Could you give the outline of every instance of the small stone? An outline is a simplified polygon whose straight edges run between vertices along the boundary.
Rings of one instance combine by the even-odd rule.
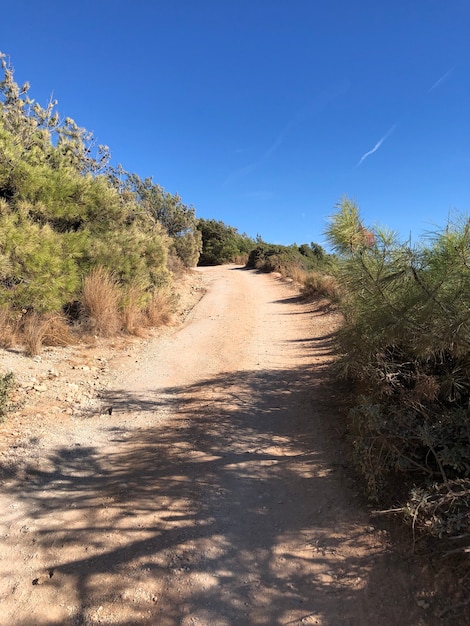
[[[430,603],[423,599],[420,600],[417,600],[417,604],[420,608],[427,609],[430,607]]]

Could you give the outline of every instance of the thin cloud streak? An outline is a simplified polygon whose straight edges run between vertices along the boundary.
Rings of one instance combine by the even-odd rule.
[[[346,81],[340,81],[314,99],[311,103],[297,111],[277,136],[272,144],[263,153],[260,158],[233,172],[223,181],[223,187],[244,177],[250,173],[256,170],[275,153],[282,145],[292,129],[316,113],[322,110],[337,98],[344,94],[350,88],[350,83]]]
[[[242,178],[246,175],[255,170],[274,154],[276,151],[282,144],[287,134],[295,122],[292,120],[278,136],[274,142],[264,153],[259,159],[234,172],[228,176],[224,182],[224,186],[236,180]]]
[[[375,153],[382,145],[386,140],[394,131],[398,124],[394,124],[381,139],[377,142],[373,148],[364,154],[362,156],[358,162],[356,166],[356,168],[360,166],[366,158]]]
[[[428,93],[430,93],[438,87],[441,83],[445,81],[455,68],[456,67],[453,67],[450,69],[437,80],[434,84],[428,91]]]

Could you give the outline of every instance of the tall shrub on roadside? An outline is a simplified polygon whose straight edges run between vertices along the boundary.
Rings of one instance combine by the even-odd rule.
[[[418,487],[427,503],[435,496],[436,512],[443,498],[442,485],[448,492],[466,480],[470,488],[470,421],[468,415],[470,396],[470,228],[468,220],[462,217],[417,246],[400,242],[393,233],[377,227],[369,228],[364,225],[356,204],[344,198],[331,220],[326,234],[339,259],[340,306],[344,315],[344,323],[338,335],[342,373],[356,381],[362,394],[351,414],[351,427],[357,462],[367,479],[371,495],[380,498],[391,477],[401,475],[400,484],[410,487],[409,510],[414,513],[427,511],[423,525],[438,532],[432,521],[432,507],[426,508],[416,495]],[[462,523],[470,522],[470,501],[463,500],[465,489],[459,488],[453,505],[444,516],[450,535]]]
[[[0,303],[7,303],[16,309],[33,309],[38,312],[57,311],[65,304],[79,297],[82,280],[94,267],[105,266],[125,289],[131,283],[150,293],[154,288],[168,282],[169,276],[166,266],[170,238],[162,223],[140,206],[136,195],[117,188],[109,178],[109,149],[105,146],[97,146],[92,134],[81,128],[70,118],[61,118],[56,110],[56,102],[52,101],[44,108],[29,97],[29,83],[21,87],[15,83],[13,70],[0,53],[3,79],[0,83]]]

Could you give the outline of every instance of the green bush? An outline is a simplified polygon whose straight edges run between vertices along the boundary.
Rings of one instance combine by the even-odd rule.
[[[159,185],[155,184],[151,178],[141,179],[137,174],[126,172],[121,166],[108,171],[108,180],[121,196],[137,206],[137,214],[152,224],[158,224],[168,237],[171,255],[177,259],[184,268],[192,267],[197,264],[202,247],[201,234],[197,227],[197,221],[194,207],[185,205],[178,194],[171,194],[167,192]]]
[[[10,409],[9,401],[9,397],[14,384],[14,376],[12,372],[9,372],[3,375],[0,375],[0,419],[6,415]]]
[[[108,165],[110,151],[104,146],[95,147],[93,136],[69,118],[62,121],[54,110],[55,103],[51,102],[45,110],[28,97],[28,84],[20,88],[13,79],[13,72],[3,59],[4,80],[0,82],[0,303],[7,303],[17,309],[33,309],[38,312],[58,311],[67,303],[79,298],[82,281],[94,267],[103,266],[113,273],[124,289],[133,284],[150,293],[154,288],[168,282],[167,257],[173,237],[178,238],[175,247],[188,263],[197,261],[199,234],[195,234],[194,209],[185,207],[177,196],[171,196],[150,181],[142,181],[134,174],[131,184],[117,185],[115,173]],[[191,223],[195,241],[191,241]]]
[[[42,226],[29,220],[25,220],[17,215],[4,211],[0,216],[0,249],[7,262],[1,275],[0,300],[2,304],[11,304],[19,308],[28,308],[33,305],[37,311],[59,310],[62,305],[77,294],[81,280],[78,266],[70,253],[69,239],[53,231],[48,225]]]
[[[201,234],[202,242],[202,249],[199,261],[199,265],[216,265],[233,262],[239,262],[240,258],[245,258],[256,243],[245,234],[241,234],[233,227],[226,225],[221,221],[200,219],[198,220],[197,227]]]
[[[351,432],[358,465],[365,476],[372,496],[378,498],[384,495],[399,474],[402,485],[430,490],[433,485],[449,485],[470,477],[470,423],[468,409],[470,402],[470,228],[468,220],[463,218],[436,233],[424,243],[414,246],[399,242],[394,234],[382,229],[364,227],[357,205],[344,199],[329,224],[327,236],[339,259],[338,279],[340,291],[340,307],[344,315],[344,323],[338,334],[340,372],[356,382],[362,396],[352,413]]]
[[[267,272],[279,272],[288,276],[298,270],[307,271],[312,270],[325,271],[334,264],[331,256],[326,254],[319,244],[303,244],[299,247],[295,244],[289,246],[277,245],[260,242],[250,252],[247,263],[247,267]]]
[[[196,266],[199,261],[202,249],[202,237],[200,232],[198,229],[179,235],[173,237],[172,244],[172,250],[181,261],[186,268],[190,268]]]

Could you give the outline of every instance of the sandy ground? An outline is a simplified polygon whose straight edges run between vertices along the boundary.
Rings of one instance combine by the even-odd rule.
[[[262,626],[317,624],[325,626],[422,626],[436,623],[405,560],[390,549],[387,532],[374,526],[345,466],[345,453],[336,413],[341,402],[329,373],[335,316],[319,303],[301,303],[292,287],[273,277],[231,266],[198,270],[196,291],[208,291],[177,329],[101,357],[96,346],[85,361],[85,350],[53,351],[35,362],[32,382],[23,368],[23,388],[36,400],[3,426],[0,544],[0,624],[7,626],[59,625]],[[9,355],[18,364],[25,357]]]

